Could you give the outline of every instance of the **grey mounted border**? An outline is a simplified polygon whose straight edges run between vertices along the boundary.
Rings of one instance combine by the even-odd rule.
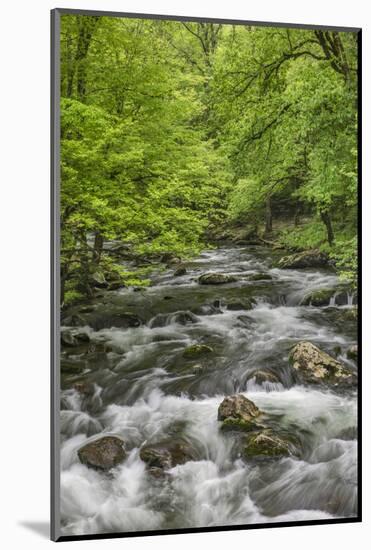
[[[323,520],[307,520],[271,523],[160,530],[61,536],[60,529],[60,420],[59,416],[60,398],[60,15],[88,15],[125,18],[214,23],[314,30],[312,29],[357,33],[358,43],[358,214],[358,283],[359,296],[358,341],[361,359],[362,355],[361,341],[362,337],[362,267],[361,258],[362,236],[361,232],[362,222],[361,212],[362,150],[362,29],[358,27],[348,27],[310,24],[278,23],[245,20],[135,13],[60,8],[51,9],[51,165],[51,229],[50,242],[51,264],[51,435],[51,491],[50,532],[51,540],[58,542],[65,541],[133,537],[160,535],[259,529],[278,527],[351,523],[362,522],[362,392],[362,361],[359,359],[358,401],[358,517]]]

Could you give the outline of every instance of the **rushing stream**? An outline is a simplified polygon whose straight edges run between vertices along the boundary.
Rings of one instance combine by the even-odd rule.
[[[153,275],[152,286],[145,290],[124,289],[101,293],[71,327],[67,318],[61,331],[77,330],[88,335],[79,347],[62,346],[62,369],[61,442],[61,516],[63,534],[86,534],[320,519],[356,516],[357,490],[356,393],[354,389],[341,390],[322,386],[303,386],[298,384],[288,361],[289,349],[302,339],[311,342],[353,368],[357,365],[346,356],[346,350],[356,342],[356,323],[343,315],[351,307],[351,297],[340,305],[334,297],[326,307],[301,306],[304,297],[313,290],[334,287],[338,279],[331,270],[283,270],[273,267],[273,253],[269,249],[257,247],[235,248],[206,251],[197,259],[186,264],[187,274],[175,277],[173,268]],[[272,460],[243,461],[236,449],[233,434],[222,432],[217,417],[218,406],[225,396],[242,392],[261,409],[275,416],[280,424],[299,433],[303,443],[303,455]],[[138,454],[143,445],[180,437],[195,449],[196,459],[174,467],[162,476],[152,476]],[[119,435],[125,442],[127,459],[108,474],[96,471],[80,463],[77,453],[80,446],[102,434]],[[238,281],[223,285],[200,285],[196,279],[203,273],[212,271],[237,275]],[[187,358],[182,354],[191,344],[205,344],[213,349],[203,357]],[[139,316],[140,326],[126,326],[111,322],[119,312]],[[73,387],[77,380],[95,384],[92,392],[86,396]],[[256,371],[270,373],[267,380],[254,376]],[[268,275],[270,279],[250,280],[257,273]],[[253,297],[253,309],[246,309],[243,304]]]

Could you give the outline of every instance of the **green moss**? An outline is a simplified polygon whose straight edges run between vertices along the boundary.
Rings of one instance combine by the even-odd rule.
[[[322,289],[313,292],[305,297],[303,301],[302,300],[302,305],[322,306],[329,305],[331,297],[335,294],[335,289]]]
[[[247,440],[244,448],[243,453],[246,458],[257,457],[261,456],[264,457],[283,457],[292,455],[290,442],[283,438],[267,431],[264,431],[259,433],[251,435]]]
[[[194,344],[196,345],[192,345],[185,349],[183,353],[183,357],[188,358],[193,358],[193,357],[213,352],[213,348],[209,346],[202,344]]]
[[[224,431],[231,431],[235,430],[242,431],[249,431],[253,430],[256,426],[254,422],[248,422],[244,420],[230,417],[228,417],[222,422],[221,429]]]

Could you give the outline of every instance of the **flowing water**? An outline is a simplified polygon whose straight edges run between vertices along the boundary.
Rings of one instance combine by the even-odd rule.
[[[355,364],[346,357],[346,351],[356,340],[356,324],[345,315],[351,304],[337,305],[336,296],[324,307],[302,306],[302,299],[312,290],[334,287],[338,282],[333,272],[322,270],[281,270],[273,267],[273,253],[266,248],[246,247],[207,251],[194,261],[186,264],[187,274],[175,278],[173,269],[154,274],[151,288],[136,292],[132,289],[106,292],[92,302],[89,316],[80,318],[79,331],[89,335],[89,344],[62,349],[62,361],[78,364],[83,373],[62,375],[61,436],[61,517],[63,534],[86,534],[197,527],[350,517],[357,514],[357,491],[356,392],[351,390],[344,391],[299,385],[288,362],[289,349],[298,341],[308,340],[354,368]],[[224,396],[242,392],[262,410],[274,416],[281,425],[300,434],[304,449],[300,457],[244,462],[236,450],[234,434],[221,432],[217,416],[218,407]],[[197,450],[197,459],[175,467],[159,478],[151,475],[138,455],[142,446],[180,436]],[[123,437],[128,454],[127,459],[107,475],[80,464],[77,454],[79,447],[103,433]],[[197,276],[208,271],[235,274],[240,280],[226,285],[198,285]],[[139,315],[141,325],[125,328],[111,321],[119,311]],[[195,343],[209,345],[213,352],[191,359],[183,358],[184,349]],[[77,379],[94,383],[94,393],[84,397],[73,386]],[[258,370],[275,374],[273,381],[261,381],[253,373]],[[251,281],[248,277],[258,273],[269,275],[271,280]],[[246,310],[244,304],[250,297],[255,299],[254,308]]]

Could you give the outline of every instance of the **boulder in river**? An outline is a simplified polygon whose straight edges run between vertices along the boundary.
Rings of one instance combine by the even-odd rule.
[[[321,350],[312,343],[303,341],[295,345],[292,349],[290,355],[290,361],[303,382],[316,384],[325,383],[336,385],[352,385],[356,383],[356,375],[352,370],[335,359],[325,352]]]
[[[116,436],[104,436],[85,445],[78,450],[78,456],[81,463],[89,467],[94,469],[107,471],[121,463],[125,460],[126,456],[124,441]]]
[[[187,269],[183,266],[179,266],[174,272],[174,277],[177,277],[182,276],[187,274]]]
[[[235,282],[238,280],[235,276],[222,273],[215,272],[206,273],[201,275],[198,279],[199,284],[206,285],[214,285],[225,284]]]
[[[79,381],[81,382],[76,382],[73,387],[81,396],[85,397],[89,397],[93,395],[95,391],[95,388],[94,383],[86,381]]]
[[[192,358],[196,357],[213,352],[213,348],[207,345],[203,344],[195,344],[186,348],[183,353],[183,357],[188,358]]]
[[[302,252],[283,257],[279,260],[278,265],[279,268],[286,269],[315,268],[327,266],[329,259],[327,254],[319,251],[320,250],[310,250]]]
[[[86,343],[90,341],[89,335],[85,332],[81,332],[75,329],[74,330],[66,329],[61,330],[61,344],[68,347],[72,347],[77,346],[83,343]]]
[[[222,422],[222,430],[244,430],[248,431],[256,429],[259,425],[257,419],[261,413],[258,407],[250,400],[241,394],[225,397],[219,406],[218,411],[218,420]]]
[[[243,448],[243,455],[245,459],[258,458],[280,458],[290,456],[294,456],[299,454],[300,444],[296,438],[292,436],[288,436],[276,433],[269,429],[265,429],[258,432],[253,432],[246,437]]]
[[[187,443],[180,439],[171,439],[169,440],[165,440],[158,443],[145,445],[140,451],[140,457],[143,462],[145,462],[150,472],[155,475],[174,467],[185,463],[191,460],[198,459],[195,450]]]

